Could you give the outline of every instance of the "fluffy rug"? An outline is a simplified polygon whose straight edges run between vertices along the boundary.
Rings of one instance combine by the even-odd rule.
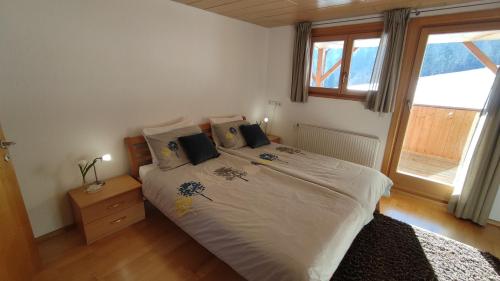
[[[339,267],[331,279],[336,281],[345,280],[409,280],[500,280],[500,260],[490,254],[453,240],[445,238],[380,214],[375,214],[374,220],[364,227],[351,246]]]

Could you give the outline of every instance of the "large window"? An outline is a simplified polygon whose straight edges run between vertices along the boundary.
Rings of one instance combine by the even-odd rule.
[[[366,96],[373,70],[380,41],[380,35],[382,26],[379,22],[374,24],[368,24],[348,26],[317,29],[313,29],[313,35],[312,40],[313,46],[312,50],[310,86],[309,95],[314,96],[359,100],[363,100]]]

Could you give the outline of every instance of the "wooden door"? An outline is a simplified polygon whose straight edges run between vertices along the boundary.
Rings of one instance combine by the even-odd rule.
[[[31,280],[39,265],[38,255],[32,231],[12,163],[8,159],[8,148],[0,144],[0,280],[18,281]],[[0,141],[5,141],[1,126],[0,128]]]

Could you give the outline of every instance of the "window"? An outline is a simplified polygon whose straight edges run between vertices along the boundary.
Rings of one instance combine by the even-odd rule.
[[[309,95],[314,96],[358,100],[364,100],[368,90],[380,41],[380,35],[382,28],[382,23],[368,24],[317,29],[313,29],[311,60],[311,71]]]
[[[313,46],[313,57],[312,61],[310,87],[316,87],[336,89],[339,89],[340,74],[344,45],[345,41],[340,41],[315,42]]]

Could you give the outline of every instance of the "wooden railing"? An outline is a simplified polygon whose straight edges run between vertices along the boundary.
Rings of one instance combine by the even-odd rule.
[[[471,133],[471,128],[476,124],[479,114],[477,110],[436,107],[420,105],[413,105],[411,111],[403,145],[403,151],[439,157],[454,161],[457,163],[461,160],[462,153]]]

